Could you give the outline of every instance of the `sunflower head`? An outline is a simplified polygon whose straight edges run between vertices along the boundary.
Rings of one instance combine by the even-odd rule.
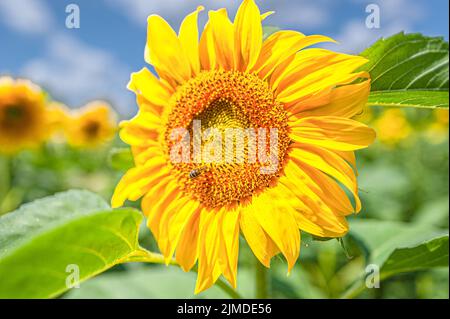
[[[64,123],[64,132],[68,142],[71,146],[79,148],[93,148],[101,145],[111,140],[114,136],[117,128],[116,121],[116,116],[110,105],[108,103],[101,101],[94,101],[75,111],[67,117]]]
[[[112,206],[121,206],[125,200],[137,200],[142,197],[142,208],[161,251],[169,262],[175,252],[176,260],[186,272],[198,262],[197,292],[207,289],[222,275],[235,287],[240,233],[244,236],[257,258],[268,268],[273,256],[281,252],[286,258],[289,271],[296,262],[300,248],[300,230],[322,237],[341,237],[349,230],[344,217],[361,209],[357,188],[354,151],[368,146],[375,139],[374,131],[351,118],[362,112],[370,89],[369,74],[355,71],[367,61],[361,57],[342,54],[307,46],[332,40],[326,36],[313,35],[307,36],[297,31],[278,31],[263,41],[262,21],[271,13],[262,14],[253,0],[244,0],[232,22],[225,9],[208,12],[209,19],[199,36],[197,18],[203,7],[199,7],[184,19],[177,34],[161,16],[148,16],[147,40],[144,58],[156,70],[156,76],[146,68],[132,74],[128,88],[136,94],[139,111],[134,118],[121,124],[120,137],[131,146],[136,166],[128,171],[117,186],[112,199]],[[352,194],[350,200],[342,186]]]
[[[50,119],[47,111],[45,95],[43,91],[34,84],[26,80],[15,80],[9,77],[0,77],[0,153],[12,154],[25,148],[33,148],[39,145],[49,137],[53,131],[48,126]]]

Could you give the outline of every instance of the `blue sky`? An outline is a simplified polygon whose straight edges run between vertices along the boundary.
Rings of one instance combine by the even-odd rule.
[[[150,14],[158,14],[166,18],[176,30],[184,16],[201,3],[206,9],[229,8],[229,15],[233,18],[240,1],[229,0],[0,0],[0,75],[7,74],[16,77],[28,77],[47,89],[54,98],[72,107],[78,107],[93,99],[105,99],[110,101],[121,115],[128,117],[136,112],[134,97],[125,87],[131,72],[139,70],[145,65],[143,58],[146,33],[146,17]],[[306,34],[323,34],[335,38],[340,44],[328,48],[342,52],[357,53],[380,37],[387,36],[403,30],[407,32],[419,32],[432,36],[443,36],[448,40],[448,12],[449,2],[445,0],[265,0],[257,1],[263,12],[272,10],[277,12],[265,21],[265,25],[275,25],[281,28],[298,30]],[[380,29],[369,29],[365,26],[366,6],[372,2],[380,6]],[[68,30],[65,26],[67,4],[78,4],[80,10],[81,28]],[[204,23],[207,13],[203,11],[200,23]]]

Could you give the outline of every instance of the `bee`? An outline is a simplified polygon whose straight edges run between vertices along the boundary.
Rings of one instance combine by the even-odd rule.
[[[195,169],[191,170],[189,174],[189,178],[191,179],[194,179],[201,175],[207,168],[206,166],[202,166],[202,167]]]

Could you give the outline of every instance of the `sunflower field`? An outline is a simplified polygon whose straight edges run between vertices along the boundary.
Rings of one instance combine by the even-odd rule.
[[[204,7],[193,7],[177,31],[162,17],[151,14],[147,20],[147,36],[141,68],[131,74],[127,89],[134,94],[138,111],[130,120],[119,116],[111,103],[98,98],[77,109],[60,100],[37,82],[7,74],[0,67],[0,298],[61,298],[65,299],[132,298],[284,298],[301,299],[368,298],[449,299],[448,237],[449,217],[449,93],[448,43],[441,37],[402,32],[380,39],[355,56],[322,49],[319,44],[335,41],[327,36],[305,34],[272,26],[265,21],[273,12],[263,13],[253,0],[243,0],[234,18],[224,9],[209,12],[204,30],[197,26]],[[238,132],[230,140],[226,135],[229,129]],[[239,137],[245,146],[239,157]],[[256,145],[250,146],[253,131]],[[276,132],[275,147],[272,132]]]

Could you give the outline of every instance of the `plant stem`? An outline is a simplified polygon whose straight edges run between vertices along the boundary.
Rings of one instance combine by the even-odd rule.
[[[118,260],[118,264],[122,263],[133,262],[141,262],[157,264],[164,264],[178,266],[177,262],[173,258],[167,263],[163,255],[157,253],[151,252],[143,248],[140,248],[124,258]],[[223,291],[229,296],[234,299],[242,299],[242,296],[238,293],[220,277],[215,284],[218,287]],[[190,271],[197,272],[197,270],[195,267]]]
[[[342,294],[340,298],[343,299],[353,299],[360,295],[365,289],[366,288],[365,283],[363,280],[361,281],[359,281],[354,284],[346,291]]]
[[[269,298],[269,274],[267,270],[264,265],[262,265],[256,258],[255,267],[256,287],[255,295],[257,299],[265,299]]]
[[[3,207],[5,203],[4,202],[7,197],[12,185],[12,161],[11,157],[7,156],[4,157],[0,157],[0,166],[1,164],[0,171],[3,171],[2,172],[0,180],[0,215],[6,213],[6,209],[7,208]]]

